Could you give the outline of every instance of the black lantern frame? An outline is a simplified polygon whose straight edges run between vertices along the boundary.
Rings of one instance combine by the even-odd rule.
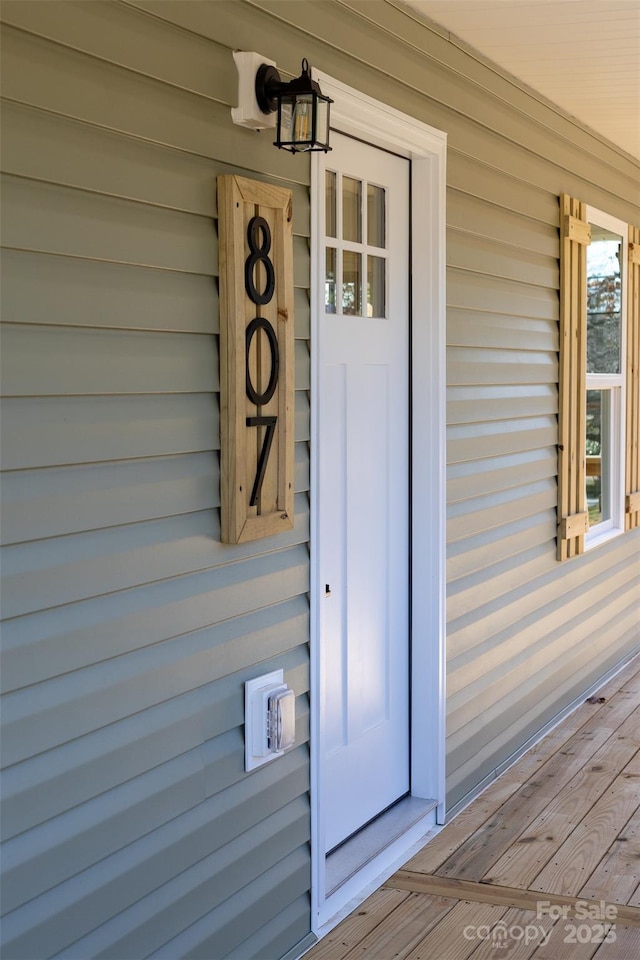
[[[330,110],[331,98],[323,95],[318,83],[311,78],[308,61],[303,58],[301,75],[287,83],[282,81],[278,72],[272,65],[262,64],[256,73],[255,89],[257,102],[262,112],[266,114],[277,111],[276,139],[273,145],[291,152],[329,151]]]

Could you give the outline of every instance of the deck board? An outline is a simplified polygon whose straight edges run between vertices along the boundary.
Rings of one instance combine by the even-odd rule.
[[[498,956],[515,960],[628,960],[640,956],[640,825],[637,816],[640,805],[640,660],[639,656],[505,772],[366,901],[305,955],[311,960],[485,960]]]

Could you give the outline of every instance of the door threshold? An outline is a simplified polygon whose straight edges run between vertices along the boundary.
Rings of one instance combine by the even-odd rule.
[[[406,796],[395,804],[328,855],[325,861],[327,898],[334,893],[351,878],[437,806],[437,800]]]

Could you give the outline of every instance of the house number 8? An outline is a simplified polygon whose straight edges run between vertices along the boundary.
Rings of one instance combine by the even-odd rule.
[[[248,324],[246,331],[246,349],[245,360],[246,382],[246,393],[250,401],[258,406],[268,403],[276,390],[279,372],[279,350],[277,336],[270,322],[263,317],[257,316]],[[265,305],[272,300],[275,289],[275,273],[273,264],[268,255],[271,247],[271,234],[269,226],[264,218],[256,216],[250,220],[247,230],[247,238],[250,254],[245,263],[245,290],[251,301],[257,305]],[[267,416],[260,415],[246,418],[246,426],[251,427],[266,427],[262,448],[258,458],[257,468],[250,501],[250,506],[255,506],[260,495],[277,422],[277,416]],[[262,330],[266,335],[270,350],[270,372],[268,384],[261,393],[254,387],[249,366],[249,356],[252,339]],[[262,263],[266,276],[266,282],[262,292],[258,291],[255,284],[255,268],[258,263]],[[262,242],[258,245],[260,233]]]

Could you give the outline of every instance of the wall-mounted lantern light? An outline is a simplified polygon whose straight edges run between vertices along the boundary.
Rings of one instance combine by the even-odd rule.
[[[312,79],[307,59],[302,60],[302,74],[289,82],[282,81],[274,63],[256,53],[234,52],[239,78],[238,106],[232,109],[232,117],[235,123],[257,130],[276,126],[276,139],[273,145],[291,152],[329,151],[330,105],[333,101],[322,93],[318,83]]]
[[[276,136],[275,146],[293,152],[330,151],[329,138],[330,105],[333,101],[322,93],[318,83],[311,78],[308,61],[303,59],[301,76],[288,82],[282,82],[279,74],[273,65],[261,64],[256,76],[256,98],[262,112],[266,114],[277,111]]]

